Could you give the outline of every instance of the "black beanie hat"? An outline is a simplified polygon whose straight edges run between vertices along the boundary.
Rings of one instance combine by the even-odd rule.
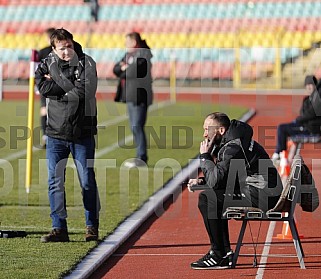
[[[312,84],[316,86],[317,85],[317,81],[316,77],[312,75],[307,75],[309,76],[306,76],[304,84],[305,86],[309,84]]]

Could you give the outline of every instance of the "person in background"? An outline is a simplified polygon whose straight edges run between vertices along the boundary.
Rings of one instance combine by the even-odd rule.
[[[47,140],[46,133],[47,113],[46,104],[46,99],[44,96],[40,95],[40,121],[42,133],[41,145],[44,149],[46,146],[46,138]],[[40,62],[47,57],[52,50],[52,46],[50,44],[50,38],[53,33],[55,30],[55,28],[47,28],[45,32],[48,38],[48,41],[49,45],[43,48],[38,51],[38,61]]]
[[[151,67],[152,67],[151,60],[152,56],[151,51],[145,40],[142,40],[140,34],[136,32],[132,32],[125,36],[125,44],[127,51],[123,58],[117,63],[115,65],[113,69],[114,74],[119,78],[119,81],[115,98],[115,102],[123,102],[127,104],[127,109],[129,117],[130,125],[136,147],[136,158],[132,161],[128,161],[123,165],[130,168],[137,166],[145,166],[148,160],[147,149],[147,142],[144,128],[146,121],[148,107],[152,104],[153,98]]]
[[[52,51],[38,66],[35,74],[36,84],[41,95],[47,98],[47,114],[48,118],[46,131],[47,139],[46,155],[48,166],[48,193],[51,212],[50,216],[52,220],[52,231],[48,234],[41,237],[41,242],[65,242],[69,241],[67,222],[66,200],[65,193],[65,172],[68,158],[71,152],[75,163],[82,192],[86,224],[85,241],[98,241],[99,217],[100,204],[94,169],[95,149],[95,136],[97,132],[97,114],[96,101],[97,79],[96,63],[91,57],[83,53],[81,48],[77,47],[70,32],[62,28],[54,31],[50,38]]]
[[[246,123],[236,120],[230,120],[226,114],[219,112],[215,112],[206,116],[203,126],[204,132],[203,136],[205,140],[200,143],[200,166],[204,177],[193,178],[189,180],[187,185],[190,192],[196,191],[200,184],[203,191],[199,195],[198,207],[201,213],[211,246],[210,251],[200,259],[190,264],[192,269],[219,269],[230,268],[232,264],[233,254],[230,244],[228,225],[228,220],[222,216],[226,208],[230,206],[251,206],[259,208],[265,211],[274,207],[278,200],[282,190],[282,183],[277,171],[265,150],[261,145],[252,139],[253,133],[252,127]]]
[[[277,142],[275,151],[272,156],[273,163],[277,163],[280,159],[281,152],[287,150],[287,143],[288,137],[298,135],[321,134],[321,115],[316,114],[316,109],[318,105],[316,104],[316,100],[320,98],[320,92],[316,89],[317,83],[316,77],[312,75],[305,76],[304,86],[305,85],[306,92],[308,95],[303,100],[302,105],[300,111],[300,115],[293,121],[289,123],[285,123],[278,125],[277,132]]]

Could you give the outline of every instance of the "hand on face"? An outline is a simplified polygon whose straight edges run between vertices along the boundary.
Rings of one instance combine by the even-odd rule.
[[[207,153],[207,152],[211,152],[213,147],[214,139],[215,141],[215,136],[211,139],[207,138],[203,141],[201,142],[200,147],[200,154]]]
[[[210,118],[206,118],[204,122],[203,128],[204,130],[203,136],[205,140],[201,142],[200,147],[200,152],[201,154],[209,152],[213,151],[212,150],[214,145],[219,145],[222,139],[222,135],[224,134],[225,130],[221,125],[212,119]]]

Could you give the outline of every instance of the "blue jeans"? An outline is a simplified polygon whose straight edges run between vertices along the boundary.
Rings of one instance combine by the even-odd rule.
[[[144,161],[145,162],[147,162],[148,157],[147,156],[147,148],[146,137],[145,133],[144,128],[146,122],[147,114],[147,108],[146,104],[142,104],[136,105],[128,101],[127,106],[131,128],[132,134],[133,132],[134,141],[136,145],[136,157]]]
[[[47,137],[47,147],[46,151],[47,155],[48,173],[48,183],[49,187],[48,192],[50,206],[51,210],[52,226],[54,228],[62,228],[67,229],[67,224],[66,219],[67,217],[65,191],[65,169],[70,152],[72,154],[77,171],[82,191],[83,201],[85,212],[86,226],[94,226],[98,228],[99,224],[99,216],[100,204],[98,191],[93,166],[94,168],[95,141],[94,137],[89,137],[73,142]]]
[[[294,136],[297,135],[308,135],[311,133],[301,125],[297,123],[293,122],[289,123],[280,124],[277,129],[277,144],[276,148],[275,153],[279,153],[285,150],[287,150],[287,141],[288,137]]]

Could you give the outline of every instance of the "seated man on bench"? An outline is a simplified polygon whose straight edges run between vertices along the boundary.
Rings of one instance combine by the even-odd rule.
[[[196,269],[215,269],[230,268],[232,264],[233,254],[230,245],[228,226],[228,219],[221,217],[226,208],[232,206],[250,206],[260,208],[265,211],[274,207],[277,202],[282,191],[282,183],[277,171],[265,150],[262,146],[252,139],[253,131],[251,126],[243,122],[236,120],[231,121],[227,115],[219,112],[215,112],[208,115],[205,119],[203,127],[205,140],[200,143],[200,166],[203,173],[204,177],[189,180],[187,185],[190,192],[197,190],[204,189],[199,195],[198,206],[203,218],[204,223],[208,234],[211,246],[210,251],[200,259],[191,264],[191,268]]]
[[[305,79],[305,84],[306,92],[310,94],[304,98],[303,101],[299,116],[295,120],[290,123],[284,123],[279,125],[277,131],[277,143],[275,151],[272,157],[272,161],[277,164],[280,159],[281,152],[287,149],[287,141],[288,137],[295,136],[299,135],[306,136],[313,134],[320,134],[321,119],[321,115],[316,112],[317,106],[319,106],[320,98],[320,93],[317,89],[317,80],[315,76],[309,75]]]

